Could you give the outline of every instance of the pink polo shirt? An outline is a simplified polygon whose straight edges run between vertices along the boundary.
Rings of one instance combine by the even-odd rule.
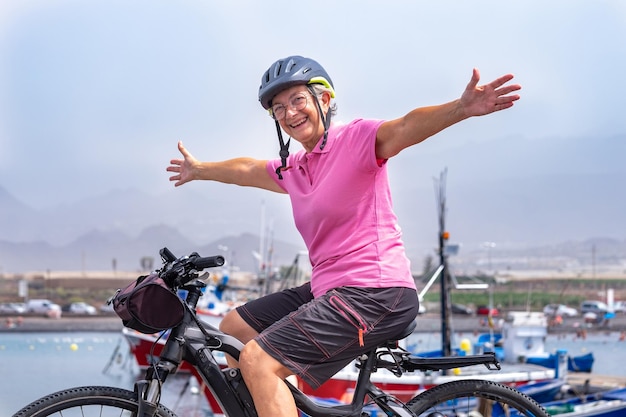
[[[327,143],[323,150],[319,149],[320,141],[312,153],[307,153],[303,150],[289,156],[287,162],[288,169],[282,171],[283,180],[278,180],[275,170],[281,163],[280,159],[269,161],[266,167],[269,174],[290,196],[296,226],[301,234],[308,249],[312,270],[311,284],[313,295],[317,297],[336,287],[347,286],[380,288],[387,287],[415,287],[401,237],[401,231],[393,209],[387,174],[386,163],[378,164],[375,153],[376,132],[383,121],[358,119],[346,125],[332,126],[329,131]]]

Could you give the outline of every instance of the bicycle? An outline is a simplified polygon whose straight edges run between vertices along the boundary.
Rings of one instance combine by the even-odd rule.
[[[171,329],[158,360],[146,370],[145,379],[135,382],[134,391],[114,387],[90,386],[67,389],[43,397],[22,408],[13,417],[79,416],[84,417],[131,416],[148,417],[176,417],[175,413],[159,403],[162,387],[169,375],[175,373],[183,360],[193,366],[213,395],[225,416],[257,417],[254,404],[238,368],[221,368],[213,352],[223,352],[237,360],[243,345],[240,341],[201,321],[196,314],[196,307],[205,285],[203,281],[208,274],[200,275],[204,268],[223,266],[224,260],[221,256],[201,257],[196,253],[177,259],[166,247],[160,251],[164,266],[157,272],[172,290],[186,289],[184,320]],[[373,417],[381,411],[388,417],[499,416],[549,417],[547,411],[531,398],[508,386],[486,380],[468,379],[444,383],[420,393],[406,403],[386,393],[370,381],[370,375],[380,369],[387,369],[399,377],[408,372],[423,371],[439,371],[482,364],[492,371],[501,368],[493,353],[478,355],[425,358],[412,354],[398,346],[398,341],[408,336],[416,326],[415,322],[401,334],[354,360],[359,370],[351,404],[327,404],[306,395],[292,384],[285,380],[300,412],[312,417]]]

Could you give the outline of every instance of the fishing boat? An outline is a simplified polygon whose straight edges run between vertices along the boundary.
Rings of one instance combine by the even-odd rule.
[[[567,417],[621,417],[626,415],[626,388],[618,388],[613,390],[603,391],[582,396],[577,396],[567,399],[548,402],[542,404],[552,416]]]
[[[486,333],[479,335],[477,341],[474,345],[474,353],[493,352],[502,363],[522,362],[553,368],[557,365],[559,352],[546,352],[545,347],[545,341],[548,331],[548,324],[546,316],[539,312],[509,312],[502,325],[501,331]],[[575,356],[566,353],[568,371],[577,372],[591,372],[594,360],[593,352]]]
[[[441,372],[419,373],[405,373],[400,378],[386,370],[380,370],[372,376],[372,380],[376,386],[404,401],[408,401],[416,395],[439,384],[461,379],[483,379],[502,383],[512,386],[519,386],[540,381],[552,381],[555,376],[554,370],[531,364],[512,364],[499,371],[488,371],[484,366],[470,367],[455,370],[448,374]],[[299,380],[298,388],[307,394],[321,398],[330,398],[339,400],[343,402],[350,402],[356,383],[357,370],[353,363],[334,375],[331,379],[315,390]]]
[[[490,370],[483,366],[470,367],[446,372],[434,372],[405,374],[400,378],[388,370],[381,369],[372,376],[372,381],[382,389],[405,401],[409,400],[424,390],[449,381],[465,378],[485,379],[502,383],[513,386],[519,386],[537,382],[552,381],[556,377],[563,376],[564,368],[559,375],[556,366],[548,367],[527,363],[513,363],[502,363],[502,369],[498,371]],[[307,394],[316,397],[349,402],[356,383],[358,371],[353,361],[315,391],[303,381],[298,378],[297,387]],[[147,368],[157,359],[164,344],[165,338],[158,335],[148,335],[124,328],[123,333],[140,368]],[[198,317],[209,325],[216,328],[227,309],[220,305],[220,300],[210,296],[212,292],[208,291],[210,302],[203,302],[204,308],[198,308]],[[468,352],[458,349],[454,349],[447,353],[442,350],[425,352],[411,352],[423,356],[463,355]],[[180,367],[179,372],[195,372],[185,361]],[[217,356],[217,360],[225,367],[226,363],[225,358]],[[436,272],[440,273],[443,269],[439,267]]]
[[[592,371],[593,365],[595,358],[592,352],[576,356],[567,355],[568,366],[568,370],[574,372],[582,372],[591,373]],[[546,353],[545,355],[528,357],[526,358],[526,362],[548,367],[552,366],[555,362],[556,353]]]
[[[491,371],[483,366],[468,367],[447,374],[440,372],[418,373],[405,374],[400,378],[388,371],[383,369],[372,375],[372,380],[377,386],[403,400],[407,401],[424,390],[443,383],[459,379],[477,378],[500,382],[513,386],[518,386],[541,381],[552,381],[555,377],[555,370],[532,364],[503,364],[503,369],[499,371]],[[354,362],[340,371],[318,389],[314,390],[303,381],[298,378],[297,385],[304,393],[317,397],[349,402],[356,383],[358,371]],[[145,369],[157,360],[165,341],[164,337],[159,338],[158,334],[151,335],[124,328],[122,332],[139,367]],[[184,361],[177,372],[196,372]],[[216,358],[219,364],[226,367],[226,359],[218,354]],[[214,325],[220,317],[211,317]]]
[[[565,378],[556,378],[555,379],[538,382],[530,383],[518,386],[516,388],[539,403],[545,403],[551,401],[553,401],[561,396],[565,390],[566,386]]]

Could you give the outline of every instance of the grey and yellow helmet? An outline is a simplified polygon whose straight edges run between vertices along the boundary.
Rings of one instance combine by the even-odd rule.
[[[277,61],[263,74],[259,91],[259,100],[261,104],[266,110],[270,108],[272,99],[279,93],[284,90],[296,85],[322,84],[331,90],[331,98],[335,97],[333,84],[331,79],[322,66],[314,60],[300,56],[291,56]]]
[[[335,97],[334,88],[330,77],[321,65],[314,60],[300,56],[294,55],[277,61],[263,74],[259,91],[259,100],[264,109],[270,110],[273,98],[279,93],[291,87],[298,85],[306,85],[313,96],[311,84],[321,84],[330,90],[331,99]],[[276,169],[276,173],[279,179],[283,179],[281,171],[286,168],[286,164],[289,153],[290,138],[285,144],[283,139],[279,122],[275,120],[280,149],[281,166]],[[324,127],[324,136],[319,149],[325,148],[331,119],[331,112],[324,113],[317,97],[315,101]]]

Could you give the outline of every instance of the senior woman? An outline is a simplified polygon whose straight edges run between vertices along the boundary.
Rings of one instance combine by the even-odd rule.
[[[393,209],[387,174],[387,163],[390,158],[446,128],[465,119],[509,108],[519,99],[519,85],[507,84],[514,76],[506,75],[479,87],[479,71],[474,69],[470,82],[459,99],[440,105],[418,108],[397,119],[387,121],[358,119],[343,125],[331,125],[335,94],[333,82],[323,67],[314,60],[300,56],[291,56],[277,61],[263,74],[259,91],[259,101],[275,121],[280,147],[280,158],[268,161],[245,157],[218,162],[200,162],[179,142],[178,147],[184,159],[173,159],[167,170],[176,174],[169,178],[178,186],[193,180],[208,180],[260,188],[289,195],[296,225],[308,249],[312,270],[310,283],[256,299],[228,313],[219,328],[246,343],[238,361],[260,417],[297,416],[296,405],[283,379],[296,374],[315,389],[356,357],[382,342],[395,337],[416,318],[419,302],[397,219]],[[289,155],[289,141],[284,142],[282,132],[301,144],[303,149]]]

